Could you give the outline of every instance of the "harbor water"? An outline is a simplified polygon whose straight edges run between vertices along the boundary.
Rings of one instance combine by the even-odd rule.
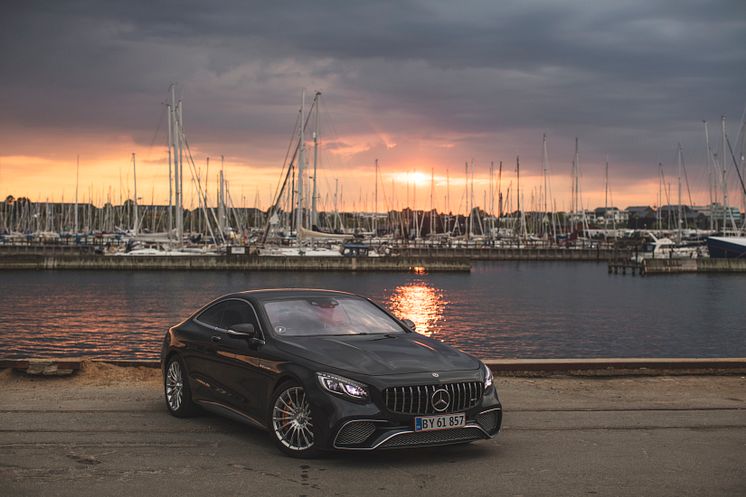
[[[413,319],[419,331],[483,358],[706,357],[746,357],[746,275],[694,274],[642,278],[607,274],[606,264],[549,262],[477,262],[470,273],[438,273],[428,274],[323,272],[239,272],[3,271],[0,275],[0,358],[45,357],[82,357],[120,359],[156,359],[165,330],[205,303],[225,293],[256,288],[295,287],[338,289],[363,294],[387,306],[399,317]]]

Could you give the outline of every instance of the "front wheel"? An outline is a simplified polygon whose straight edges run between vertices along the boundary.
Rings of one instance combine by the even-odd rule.
[[[309,458],[317,455],[318,451],[315,445],[315,437],[310,402],[302,386],[294,382],[289,382],[280,386],[273,396],[271,412],[271,434],[276,444],[281,451],[293,457]]]
[[[170,413],[177,417],[189,417],[194,415],[197,410],[197,406],[192,402],[191,392],[186,372],[182,362],[178,356],[172,356],[167,364],[164,376],[164,389],[166,404]]]

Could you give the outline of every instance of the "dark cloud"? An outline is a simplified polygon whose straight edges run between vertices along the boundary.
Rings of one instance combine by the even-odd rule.
[[[443,157],[443,163],[459,164],[465,159],[500,160],[521,152],[530,166],[539,162],[541,132],[550,133],[553,156],[562,167],[572,159],[573,136],[580,136],[588,163],[599,163],[607,153],[625,167],[619,176],[655,178],[657,161],[669,161],[678,140],[702,158],[702,119],[716,120],[725,112],[736,123],[746,100],[746,3],[741,0],[704,2],[689,0],[606,2],[569,1],[463,2],[442,1],[192,2],[113,2],[111,1],[3,2],[0,12],[0,126],[10,136],[64,130],[89,136],[130,133],[140,144],[151,142],[170,81],[178,81],[185,100],[185,117],[192,140],[204,149],[266,161],[283,156],[296,111],[301,87],[324,90],[327,136],[387,134],[400,151],[419,142],[424,154]],[[358,152],[354,159],[363,164],[389,149],[382,143],[372,142]],[[4,152],[15,145],[0,140]],[[455,147],[434,149],[447,141]]]

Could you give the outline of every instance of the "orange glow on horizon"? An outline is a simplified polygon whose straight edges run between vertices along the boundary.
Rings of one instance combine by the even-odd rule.
[[[136,151],[137,163],[138,196],[142,205],[167,204],[169,195],[167,155],[163,147],[144,148],[125,140],[80,157],[79,203],[92,202],[99,206],[109,201],[115,204],[132,197],[134,189],[131,153]],[[408,207],[423,210],[430,209],[431,184],[434,178],[433,205],[441,212],[466,213],[468,209],[464,200],[467,181],[462,166],[441,163],[429,156],[419,158],[407,156],[398,151],[396,160],[389,158],[380,161],[378,209],[383,211]],[[33,201],[73,202],[76,188],[76,155],[56,153],[47,155],[0,155],[0,196],[29,197]],[[321,210],[332,210],[335,191],[335,180],[339,180],[339,210],[370,212],[374,210],[375,170],[372,161],[363,161],[357,156],[345,157],[340,153],[331,161],[321,163],[318,174],[319,206]],[[225,172],[233,205],[265,209],[271,205],[281,178],[281,164],[268,161],[250,163],[237,157],[225,157]],[[629,180],[612,187],[609,204],[622,209],[631,205],[656,205],[658,190],[657,178]],[[521,176],[521,204],[525,210],[542,210],[543,178],[528,168]],[[211,158],[208,182],[204,183],[207,169],[205,153],[193,149],[196,168],[208,193],[208,204],[215,205],[220,156]],[[473,205],[489,211],[489,165],[477,163],[473,183]],[[550,210],[566,211],[569,207],[570,177],[566,174],[553,174],[549,180],[554,200],[548,206]],[[591,209],[604,205],[603,179],[591,178],[583,180],[582,206]],[[504,168],[500,188],[506,213],[517,205],[515,172]],[[184,202],[187,207],[196,207],[197,198],[190,168],[185,163]],[[496,214],[498,202],[498,185],[495,177],[494,205]],[[702,196],[694,198],[695,204],[703,205],[708,202]]]

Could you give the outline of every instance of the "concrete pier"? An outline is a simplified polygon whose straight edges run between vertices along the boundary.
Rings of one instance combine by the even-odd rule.
[[[22,269],[39,270],[45,269],[64,270],[68,269],[76,270],[199,270],[252,271],[377,271],[400,272],[470,272],[472,262],[463,258],[452,258],[446,259],[421,256],[387,257],[264,257],[253,255],[211,256],[129,256],[77,255],[56,254],[50,255],[28,254],[24,255],[0,255],[0,270]]]
[[[746,273],[746,259],[715,259],[711,258],[683,259],[672,259],[646,259],[643,261],[644,273],[648,275],[660,274],[683,273]]]
[[[514,247],[510,248],[500,247],[470,247],[466,248],[452,247],[398,247],[397,249],[401,255],[434,258],[463,258],[472,260],[497,261],[607,261],[623,257],[630,259],[634,252],[603,248],[574,248]]]

